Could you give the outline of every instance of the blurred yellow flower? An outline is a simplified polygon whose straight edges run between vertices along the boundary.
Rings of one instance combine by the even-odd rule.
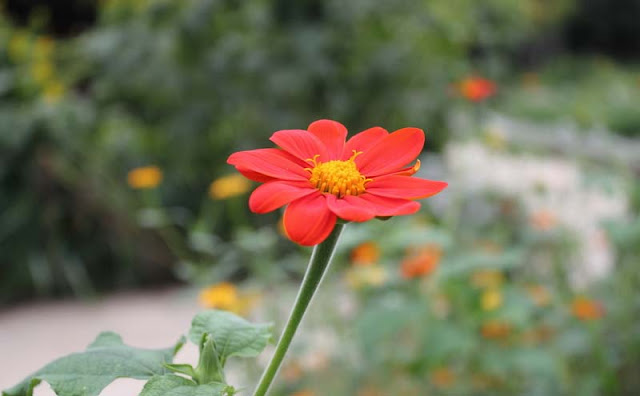
[[[599,301],[588,299],[584,297],[578,297],[574,299],[571,305],[571,310],[573,315],[577,318],[584,321],[596,320],[601,318],[604,316],[605,312],[603,305]]]
[[[542,307],[550,305],[551,300],[551,294],[545,286],[541,285],[530,285],[526,287],[526,289],[529,296],[536,306]]]
[[[455,382],[455,373],[450,369],[446,367],[441,367],[431,372],[430,379],[431,383],[436,387],[442,389],[451,387]]]
[[[30,49],[30,37],[28,34],[21,31],[16,31],[12,36],[7,46],[7,52],[9,59],[15,62],[19,62],[23,61],[28,57]]]
[[[163,174],[160,168],[156,166],[146,166],[133,169],[128,174],[127,181],[130,186],[135,189],[151,189],[157,187],[161,182],[163,178]]]
[[[43,84],[47,81],[51,79],[54,74],[54,70],[53,65],[50,61],[46,60],[41,60],[43,61],[38,61],[32,64],[30,69],[31,73],[31,77],[39,84]]]
[[[222,283],[215,284],[201,290],[198,298],[200,305],[206,308],[213,309],[220,309],[240,314],[244,314],[250,309],[257,299],[257,295],[241,295],[236,286],[228,282],[220,282]]]
[[[507,323],[502,321],[496,320],[492,320],[482,324],[481,329],[481,333],[484,338],[489,339],[504,339],[510,334],[511,330],[511,326]]]
[[[66,89],[64,85],[59,80],[53,79],[45,82],[42,93],[42,96],[45,101],[50,104],[54,104],[58,102],[64,95]]]
[[[442,250],[438,245],[432,244],[428,244],[420,248],[416,249],[405,258],[401,264],[401,273],[403,277],[409,279],[429,275],[435,271],[440,261]]]
[[[231,198],[246,193],[251,187],[251,182],[242,175],[240,174],[233,174],[221,177],[215,180],[210,184],[209,191],[210,197],[215,200],[221,200]]]
[[[55,47],[55,41],[51,37],[47,36],[41,36],[36,39],[33,50],[34,56],[38,59],[45,59],[50,58],[52,54]]]
[[[368,266],[362,266],[352,267],[346,272],[345,277],[346,281],[352,288],[357,289],[368,286],[379,286],[385,283],[388,278],[388,274],[382,266],[378,265],[370,265]]]
[[[228,310],[229,308],[237,305],[239,300],[237,288],[232,284],[228,282],[224,282],[202,289],[199,296],[199,301],[202,306],[213,309],[214,308]]]
[[[354,248],[351,252],[351,260],[354,265],[361,265],[363,266],[375,264],[379,260],[380,254],[380,250],[379,246],[374,242],[370,241],[362,243]]]
[[[502,306],[503,300],[502,294],[500,290],[492,288],[486,290],[482,293],[481,300],[481,305],[483,310],[488,311],[492,311],[497,309]]]
[[[490,269],[478,271],[472,274],[471,278],[471,282],[475,287],[482,288],[496,288],[500,286],[504,281],[504,277],[501,271]]]

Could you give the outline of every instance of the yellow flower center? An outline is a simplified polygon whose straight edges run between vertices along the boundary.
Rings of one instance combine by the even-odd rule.
[[[367,178],[359,172],[354,160],[361,153],[354,150],[352,157],[345,161],[339,160],[335,160],[322,163],[316,159],[320,156],[317,155],[307,161],[313,164],[313,168],[306,168],[311,174],[309,179],[312,185],[321,192],[326,193],[330,193],[341,198],[347,195],[358,195],[365,192],[365,184],[372,180]]]

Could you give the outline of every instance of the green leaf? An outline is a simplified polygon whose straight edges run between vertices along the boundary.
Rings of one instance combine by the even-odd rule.
[[[224,379],[223,365],[217,352],[214,339],[207,333],[205,333],[200,344],[200,353],[199,362],[194,374],[192,377],[200,384],[205,384],[215,382],[225,382]]]
[[[271,339],[272,324],[253,324],[240,317],[228,312],[215,310],[209,310],[200,313],[194,317],[189,334],[189,338],[195,345],[200,345],[204,333],[208,334],[213,341],[220,361],[223,366],[227,358],[232,356],[245,357],[254,357],[260,354]]]
[[[211,383],[203,385],[197,385],[194,381],[174,375],[165,375],[163,376],[156,376],[146,383],[142,391],[138,396],[220,396],[233,395],[235,391],[232,387],[221,383]]]
[[[179,341],[176,346],[166,349],[155,350],[134,348],[124,344],[120,336],[111,332],[103,332],[89,346],[85,352],[75,353],[58,359],[50,363],[11,389],[3,391],[2,396],[32,396],[33,388],[42,381],[49,383],[56,394],[63,396],[96,396],[108,385],[117,378],[125,377],[137,379],[148,379],[156,375],[161,375],[167,373],[164,363],[170,363],[178,349],[183,344],[183,340]]]

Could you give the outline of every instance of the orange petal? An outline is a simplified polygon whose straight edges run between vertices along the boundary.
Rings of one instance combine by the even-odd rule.
[[[327,204],[330,210],[342,219],[349,221],[362,222],[369,220],[375,217],[376,213],[374,207],[366,201],[359,197],[348,195],[340,199],[339,199],[334,195],[328,194],[326,197]]]
[[[266,213],[274,210],[306,195],[312,194],[317,191],[310,186],[308,182],[275,181],[271,181],[260,186],[254,190],[249,199],[249,206],[251,211],[255,213]]]
[[[377,178],[367,184],[367,192],[375,195],[395,198],[414,199],[420,199],[429,197],[438,193],[447,187],[448,183],[440,181],[434,181],[415,177],[392,175]]]
[[[361,173],[369,177],[373,177],[385,174],[399,170],[403,166],[414,160],[421,153],[424,143],[425,138],[424,133],[421,129],[415,128],[403,128],[392,133],[380,140],[372,147],[356,158],[355,161]]]
[[[273,148],[261,149],[237,152],[233,154],[228,158],[227,163],[236,166],[237,169],[251,172],[276,179],[289,180],[307,180],[310,174],[304,168],[302,162],[282,150]]]
[[[288,237],[293,241],[304,246],[311,246],[316,245],[325,240],[334,228],[336,221],[336,215],[328,209],[326,202],[325,196],[318,192],[314,194],[309,195],[292,202],[285,210],[283,224]]]
[[[347,130],[345,126],[336,121],[323,119],[311,123],[307,129],[322,142],[323,142],[327,150],[329,156],[329,160],[334,160],[339,159],[342,154],[347,134]]]
[[[419,210],[421,206],[419,202],[403,199],[378,196],[377,196],[368,192],[357,197],[359,197],[374,206],[376,216],[386,217],[387,216],[406,215],[415,213]]]
[[[360,152],[364,152],[372,147],[389,134],[386,130],[380,127],[372,127],[355,135],[347,141],[343,151],[341,159],[344,160],[348,160],[353,155],[353,151]]]
[[[325,146],[315,135],[304,130],[282,130],[274,133],[270,139],[273,142],[289,153],[303,161],[308,159],[312,159],[318,154],[320,161],[324,162],[328,161],[327,150]]]

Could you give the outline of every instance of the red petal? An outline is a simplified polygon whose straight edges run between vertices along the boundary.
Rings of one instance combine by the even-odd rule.
[[[361,155],[356,157],[355,161],[361,173],[368,177],[372,177],[386,174],[397,170],[415,159],[421,153],[425,139],[423,130],[416,128],[403,128],[392,133],[380,140],[372,147]]]
[[[336,215],[328,209],[326,202],[325,196],[318,192],[314,194],[309,195],[294,201],[288,205],[285,211],[283,223],[286,232],[289,238],[296,243],[306,246],[311,246],[316,245],[325,240],[334,228],[336,221]]]
[[[238,170],[242,169],[244,172],[249,171],[276,179],[291,180],[308,180],[309,174],[296,158],[279,149],[271,148],[259,149],[254,150],[237,152],[233,154],[228,158],[227,163],[235,166]]]
[[[271,181],[258,187],[251,195],[249,199],[249,206],[251,211],[255,213],[266,213],[274,210],[306,195],[312,194],[317,191],[310,186],[308,182]]]
[[[438,193],[447,187],[448,183],[440,181],[434,181],[415,177],[393,175],[376,178],[367,184],[366,189],[369,193],[380,196],[410,199],[420,199],[429,197]]]
[[[369,220],[376,216],[375,207],[357,196],[351,196],[347,195],[339,200],[335,195],[328,194],[326,197],[327,204],[330,210],[339,217],[345,220],[352,221],[361,222]]]
[[[334,160],[339,159],[342,154],[347,134],[347,130],[343,125],[338,122],[330,120],[319,120],[309,124],[308,131],[310,132],[318,138],[326,146],[329,157],[329,160]]]
[[[362,199],[366,201],[375,207],[376,216],[391,216],[412,214],[418,211],[420,207],[420,203],[419,202],[403,199],[378,196],[368,193],[358,196]]]
[[[341,159],[346,160],[352,156],[354,150],[357,152],[364,152],[372,147],[382,139],[388,135],[388,132],[384,129],[380,127],[373,127],[359,133],[348,140],[344,148]]]
[[[319,160],[325,162],[329,160],[326,147],[315,135],[304,130],[282,130],[274,133],[270,139],[273,142],[289,153],[303,161],[307,161],[309,159],[313,159],[315,155],[320,155]],[[313,166],[309,162],[308,166]]]
[[[255,172],[245,169],[237,167],[235,168],[243,175],[249,179],[255,181],[260,182],[262,183],[271,181],[276,179],[271,177],[263,175],[259,173]]]

